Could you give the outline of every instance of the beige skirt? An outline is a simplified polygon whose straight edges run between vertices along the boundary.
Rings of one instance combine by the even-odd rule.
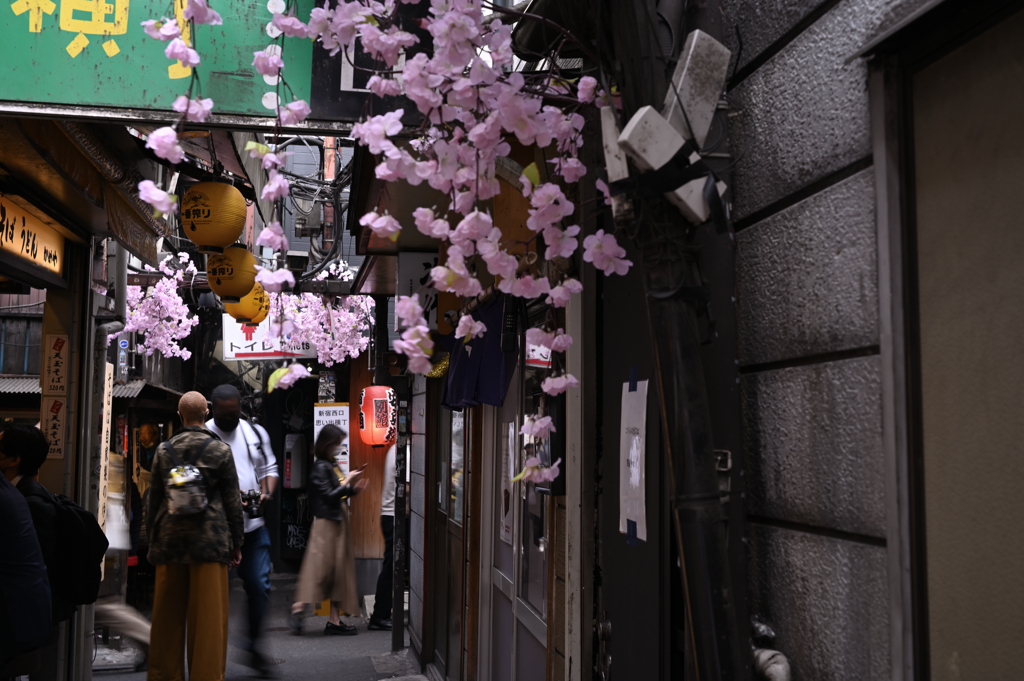
[[[309,541],[303,560],[296,589],[296,602],[319,604],[325,600],[331,600],[343,612],[350,615],[359,615],[360,609],[356,585],[355,563],[347,509],[343,508],[342,520],[314,518]]]

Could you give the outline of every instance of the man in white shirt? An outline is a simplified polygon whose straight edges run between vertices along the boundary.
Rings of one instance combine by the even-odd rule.
[[[393,584],[393,542],[396,489],[396,445],[392,445],[386,454],[383,479],[381,502],[381,528],[385,543],[384,557],[376,588],[374,608],[367,628],[373,630],[392,630]]]
[[[272,675],[267,659],[259,649],[263,618],[270,600],[270,540],[261,511],[275,491],[278,479],[277,464],[267,431],[262,427],[241,418],[240,393],[233,385],[220,385],[212,393],[213,417],[205,426],[231,447],[239,482],[239,488],[243,495],[248,491],[259,491],[259,511],[251,504],[242,504],[245,511],[244,541],[242,548],[242,560],[237,571],[243,582],[248,602],[250,666],[266,678]]]

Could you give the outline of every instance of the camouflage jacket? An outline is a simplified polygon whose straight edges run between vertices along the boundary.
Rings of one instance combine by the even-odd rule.
[[[147,512],[147,532],[150,542],[150,560],[155,564],[182,563],[228,563],[232,549],[241,548],[243,540],[243,514],[235,465],[230,448],[203,426],[187,426],[158,447],[153,460]],[[193,464],[203,472],[209,505],[201,513],[185,516],[173,516],[168,513],[165,480],[174,463],[166,447],[170,442],[181,461],[191,462],[197,451],[204,446],[209,438],[215,439]]]

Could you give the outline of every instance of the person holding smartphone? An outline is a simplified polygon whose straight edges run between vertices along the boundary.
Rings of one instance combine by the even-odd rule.
[[[362,479],[364,466],[344,476],[336,461],[347,433],[336,425],[330,424],[323,428],[315,443],[315,460],[309,477],[310,505],[314,518],[309,540],[300,571],[291,618],[292,632],[299,636],[302,632],[302,619],[306,604],[330,600],[330,616],[324,630],[324,635],[356,635],[357,627],[341,622],[341,612],[351,615],[359,612],[354,556],[348,506],[345,500],[361,492],[366,487],[366,480]]]

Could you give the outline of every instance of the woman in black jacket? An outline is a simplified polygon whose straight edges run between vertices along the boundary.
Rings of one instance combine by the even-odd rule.
[[[293,634],[302,634],[301,619],[306,603],[319,603],[327,599],[331,601],[330,616],[324,631],[325,635],[356,635],[357,628],[340,621],[340,613],[354,614],[359,612],[354,556],[348,506],[344,500],[359,493],[366,485],[361,469],[350,473],[344,479],[335,461],[347,432],[331,424],[324,427],[315,443],[315,459],[310,475],[310,504],[314,519],[307,548],[303,560],[296,590],[296,601],[293,605],[291,623]]]

